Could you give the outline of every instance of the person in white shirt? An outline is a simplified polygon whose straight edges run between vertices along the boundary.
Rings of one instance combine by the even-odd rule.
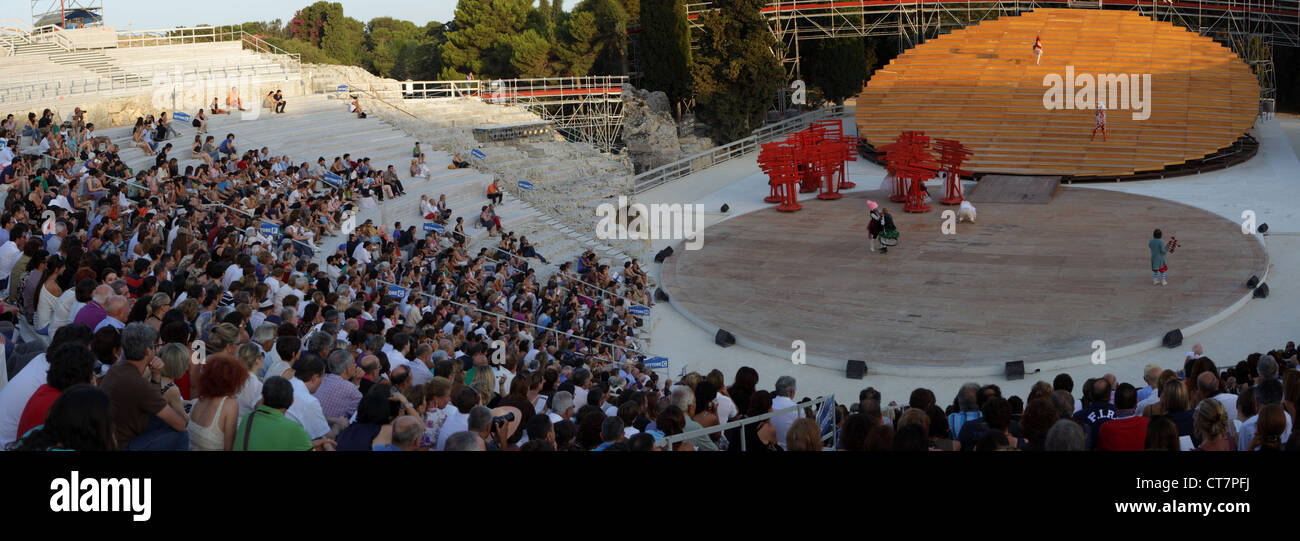
[[[472,388],[467,386],[461,388],[457,394],[452,398],[451,405],[453,406],[439,431],[435,449],[439,451],[445,450],[447,439],[456,433],[468,430],[469,413],[474,407],[479,405],[479,394]]]
[[[550,410],[547,415],[553,425],[571,418],[574,412],[574,402],[573,395],[567,391],[559,391],[554,394],[550,401]]]
[[[352,257],[357,260],[359,266],[363,268],[369,265],[371,261],[371,258],[369,250],[373,243],[371,242],[365,242],[359,244],[353,252]]]
[[[1250,450],[1250,444],[1256,433],[1258,418],[1258,411],[1262,408],[1269,405],[1281,405],[1283,396],[1283,390],[1281,382],[1275,379],[1260,382],[1254,389],[1254,397],[1256,414],[1243,422],[1239,429],[1238,440],[1238,450]],[[1284,443],[1290,439],[1293,426],[1293,420],[1290,414],[1283,411],[1286,418],[1286,426],[1281,438]]]
[[[411,372],[413,385],[420,385],[425,384],[432,380],[434,376],[431,369],[433,364],[432,357],[433,348],[430,344],[422,343],[416,349],[416,356],[409,365]]]
[[[1198,376],[1195,389],[1201,400],[1208,399],[1218,401],[1230,415],[1235,416],[1237,409],[1237,404],[1238,396],[1234,394],[1219,392],[1219,381],[1216,375],[1212,372],[1205,372]]]
[[[1201,358],[1205,356],[1203,350],[1202,344],[1198,342],[1194,344],[1192,351],[1191,351],[1186,354],[1185,360],[1193,360]]]
[[[324,363],[317,357],[313,355],[298,360],[294,367],[295,373],[290,382],[294,390],[294,398],[293,403],[285,413],[285,416],[300,423],[306,431],[310,439],[315,440],[326,436],[331,433],[331,428],[323,413],[322,406],[313,394],[323,381]]]
[[[263,383],[257,373],[262,369],[264,358],[261,348],[256,343],[248,343],[239,347],[237,351],[237,357],[249,371],[249,376],[240,390],[236,393],[235,397],[239,407],[239,415],[241,420],[255,409],[261,398]]]
[[[0,245],[0,289],[7,287],[13,267],[22,253],[20,245],[25,244],[28,232],[28,226],[25,224],[15,224],[10,230],[10,239],[2,245]]]
[[[793,399],[796,391],[796,380],[790,376],[782,376],[776,380],[772,411],[779,411],[796,405]],[[786,445],[785,437],[787,432],[794,421],[802,417],[802,410],[797,410],[773,416],[770,421],[776,432],[778,443],[784,449]]]
[[[580,405],[586,405],[589,390],[591,382],[590,383],[591,374],[589,370],[585,368],[579,368],[573,372],[573,380],[575,387],[573,394],[573,403]]]
[[[0,392],[0,449],[19,438],[17,431],[22,413],[31,397],[41,385],[45,384],[50,366],[43,352],[26,364],[21,371],[10,380]]]

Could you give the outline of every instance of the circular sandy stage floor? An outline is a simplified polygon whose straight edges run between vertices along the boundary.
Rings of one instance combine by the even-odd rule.
[[[745,343],[773,353],[790,351],[793,340],[805,341],[810,364],[842,370],[846,359],[860,359],[893,373],[928,372],[946,368],[998,367],[1010,359],[1036,362],[1089,356],[1097,339],[1110,351],[1158,338],[1171,329],[1187,327],[1214,317],[1250,293],[1243,284],[1252,273],[1263,276],[1267,258],[1261,244],[1227,219],[1179,203],[1103,190],[1063,187],[1049,204],[978,204],[978,224],[960,223],[952,236],[941,233],[943,205],[926,214],[907,214],[881,192],[856,192],[836,201],[807,200],[801,212],[786,214],[769,208],[727,220],[706,229],[700,251],[681,249],[664,263],[660,280],[677,308],[705,325],[727,329]],[[886,254],[868,252],[866,199],[882,202],[893,214],[901,233],[901,244]],[[1169,286],[1152,286],[1147,242],[1156,227],[1177,237],[1182,246],[1169,257]]]

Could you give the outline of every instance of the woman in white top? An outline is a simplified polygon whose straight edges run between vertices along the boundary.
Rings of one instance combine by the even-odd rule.
[[[75,314],[84,303],[78,302],[76,288],[65,290],[59,298],[54,310],[50,327],[48,331],[51,337],[60,328],[68,324],[71,318],[69,314]]]
[[[224,353],[208,357],[202,367],[201,385],[197,402],[192,409],[188,431],[191,451],[232,451],[240,410],[235,396],[250,376],[248,369],[230,355]]]
[[[58,277],[63,271],[64,265],[61,257],[56,255],[48,257],[41,279],[38,296],[36,300],[35,325],[37,332],[49,336],[49,327],[52,321],[56,306],[59,302],[59,297],[63,292],[56,282]]]

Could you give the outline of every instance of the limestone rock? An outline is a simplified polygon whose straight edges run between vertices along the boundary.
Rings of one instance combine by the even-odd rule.
[[[681,147],[677,135],[677,126],[668,111],[667,98],[662,92],[651,93],[644,90],[631,89],[625,86],[623,93],[625,97],[623,127],[623,139],[627,147],[627,152],[637,174],[677,160],[682,157]],[[653,102],[657,102],[661,110],[657,110]]]

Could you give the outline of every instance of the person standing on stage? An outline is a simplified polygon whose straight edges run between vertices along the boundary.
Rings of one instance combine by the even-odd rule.
[[[1149,240],[1149,247],[1151,254],[1151,264],[1153,272],[1153,285],[1168,285],[1165,279],[1167,267],[1166,256],[1168,252],[1166,245],[1161,239],[1163,234],[1160,229],[1154,229],[1153,238]]]
[[[1036,58],[1036,65],[1040,63],[1043,50],[1043,48],[1040,35],[1037,35],[1033,47],[1033,51]]]
[[[1101,103],[1098,103],[1096,114],[1096,124],[1089,141],[1094,141],[1096,135],[1099,130],[1103,136],[1103,142],[1106,142],[1106,115],[1104,107]]]
[[[895,228],[892,217],[889,214],[887,209],[878,206],[876,202],[872,201],[868,201],[868,206],[870,214],[870,221],[868,225],[868,231],[871,251],[875,253],[877,244],[880,243],[880,253],[887,253],[887,248],[881,240],[882,234]]]

